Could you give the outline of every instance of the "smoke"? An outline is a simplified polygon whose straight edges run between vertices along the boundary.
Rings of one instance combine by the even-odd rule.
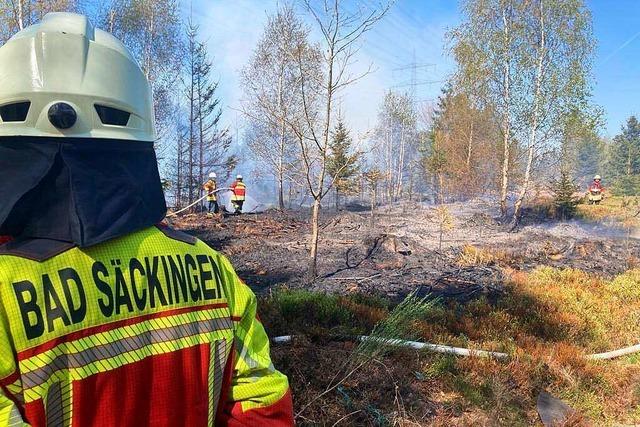
[[[242,212],[246,214],[247,213],[260,213],[265,211],[272,207],[270,204],[266,204],[261,202],[257,200],[253,197],[247,194],[243,207]],[[226,209],[227,212],[234,212],[235,208],[231,202],[231,198],[232,192],[229,190],[220,193],[218,198],[219,200],[220,207]]]
[[[575,219],[564,222],[557,222],[546,224],[540,224],[528,226],[525,229],[532,230],[540,230],[559,238],[576,239],[628,239],[626,238],[636,239],[640,237],[637,230],[628,230],[616,224],[611,224],[599,223],[595,224],[580,220]]]

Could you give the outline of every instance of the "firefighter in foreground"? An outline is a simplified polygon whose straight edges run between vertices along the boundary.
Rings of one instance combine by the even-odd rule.
[[[588,191],[588,199],[590,204],[599,204],[603,200],[604,192],[604,188],[601,183],[601,175],[595,175],[593,181],[589,186]]]
[[[236,179],[230,187],[232,191],[231,201],[234,208],[234,213],[239,216],[242,212],[243,205],[246,198],[246,185],[244,184],[242,175],[237,175]]]
[[[209,179],[203,186],[203,188],[207,193],[208,209],[207,207],[208,214],[211,214],[213,209],[213,213],[218,214],[219,212],[219,206],[217,201],[217,197],[216,193],[217,189],[217,183],[216,181],[217,175],[213,172],[209,174]]]
[[[158,226],[166,211],[153,145],[155,138],[150,87],[140,69],[122,44],[107,33],[93,28],[84,17],[72,14],[49,14],[37,25],[24,29],[0,48],[0,235],[12,237],[0,247],[0,426],[291,426],[293,422],[291,398],[286,377],[274,369],[270,359],[268,338],[256,314],[256,297],[235,273],[228,260],[194,237]]]

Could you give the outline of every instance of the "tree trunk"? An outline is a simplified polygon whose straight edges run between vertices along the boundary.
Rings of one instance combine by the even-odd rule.
[[[507,212],[507,201],[509,181],[510,163],[510,124],[511,120],[510,113],[510,104],[511,100],[510,85],[510,73],[511,65],[509,56],[506,56],[504,66],[504,88],[503,101],[504,105],[503,130],[503,153],[502,176],[500,204],[501,217],[506,218]],[[510,46],[509,22],[506,15],[506,8],[501,11],[503,16],[504,34],[503,40],[505,45],[505,51],[509,52]]]
[[[113,33],[115,20],[115,10],[113,9],[112,8],[109,12],[109,33]]]
[[[337,186],[336,187],[335,198],[336,196],[335,202],[336,212],[340,211],[339,210],[339,190]]]
[[[284,197],[284,179],[282,173],[279,173],[278,180],[278,202],[279,208],[281,211],[285,210]]]
[[[405,137],[404,139],[405,131],[405,124],[403,118],[403,122],[401,127],[400,144],[400,152],[398,162],[398,169],[397,186],[395,192],[394,198],[397,202],[402,196],[402,188],[403,178],[405,155]]]
[[[311,220],[312,229],[311,244],[309,266],[306,279],[307,283],[313,282],[317,276],[317,260],[318,252],[319,230],[320,199],[316,197],[313,204]]]
[[[529,140],[527,162],[523,184],[517,200],[514,206],[513,223],[513,228],[517,227],[520,219],[520,211],[530,183],[532,167],[534,159],[535,149],[537,141],[537,134],[539,119],[539,115],[541,96],[541,87],[542,85],[544,58],[546,54],[546,39],[544,15],[544,0],[540,0],[540,45],[538,51],[534,98],[534,105],[532,113],[532,118],[530,135]]]
[[[470,133],[468,143],[466,160],[466,164],[467,172],[471,172],[470,171],[472,152],[474,133],[474,124],[473,120],[472,120],[470,128]]]
[[[202,185],[204,181],[205,143],[204,121],[202,107],[203,100],[202,97],[202,85],[200,72],[198,72],[197,81],[197,99],[198,131],[199,135],[198,142],[199,151],[198,168],[198,193],[197,198],[201,197],[203,190]]]
[[[283,116],[281,124],[280,147],[278,163],[278,206],[281,211],[285,209],[284,200],[284,155],[286,140],[286,122]]]
[[[527,162],[524,179],[522,186],[517,199],[514,205],[514,210],[512,222],[512,229],[515,229],[519,223],[522,205],[527,193],[530,181],[533,162],[534,156],[534,147],[530,146],[528,149]]]
[[[23,30],[24,28],[23,4],[24,0],[18,0],[18,12],[17,21],[19,29],[19,30]]]
[[[280,139],[279,150],[280,148],[278,163],[278,206],[281,211],[285,210],[284,201],[283,189],[284,181],[284,161],[286,142],[286,108],[284,104],[283,91],[284,82],[283,84],[284,71],[281,67],[278,85],[279,106],[281,115],[280,118]]]
[[[189,124],[189,138],[188,157],[189,155],[188,163],[189,167],[188,174],[188,198],[189,196],[188,205],[194,201],[194,162],[195,126],[195,83],[194,78],[195,74],[194,63],[194,59],[195,49],[193,40],[190,40],[190,75],[189,100],[190,107]]]
[[[372,184],[371,189],[371,195],[370,200],[371,208],[370,217],[371,225],[373,228],[375,221],[375,210],[377,203],[377,184]]]

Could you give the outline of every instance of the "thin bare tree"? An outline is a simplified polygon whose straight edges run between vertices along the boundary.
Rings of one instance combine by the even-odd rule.
[[[309,266],[307,274],[308,282],[317,278],[317,265],[319,234],[319,218],[322,199],[333,187],[336,176],[328,176],[327,163],[329,157],[330,131],[334,121],[334,105],[336,94],[371,72],[371,67],[363,73],[356,75],[350,74],[350,68],[359,49],[361,39],[389,10],[390,4],[381,4],[373,8],[360,6],[355,10],[348,10],[343,0],[325,0],[321,2],[303,0],[302,4],[313,19],[316,28],[321,35],[321,48],[324,67],[319,83],[317,71],[306,68],[308,64],[307,58],[309,54],[307,45],[295,50],[295,54],[300,70],[303,107],[303,120],[293,124],[292,128],[298,137],[307,186],[313,200],[311,220],[311,232]]]
[[[4,44],[15,33],[25,28],[38,22],[49,12],[76,12],[80,10],[80,6],[78,0],[2,0],[0,3],[0,45]]]
[[[277,181],[278,208],[284,209],[284,190],[286,182],[294,179],[298,165],[298,145],[288,124],[295,121],[294,116],[301,114],[301,94],[299,72],[300,68],[294,56],[296,50],[311,52],[308,40],[309,29],[296,13],[291,5],[284,5],[273,15],[269,17],[263,34],[254,51],[250,61],[241,73],[244,96],[242,103],[242,111],[252,124],[248,145],[255,160],[269,170]],[[305,61],[316,61],[315,67],[320,67],[319,56],[314,54],[305,56]],[[307,68],[311,69],[315,64],[310,64]]]

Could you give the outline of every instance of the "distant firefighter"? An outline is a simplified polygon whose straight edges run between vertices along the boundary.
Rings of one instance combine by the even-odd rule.
[[[601,183],[601,175],[595,175],[592,182],[589,186],[588,191],[588,196],[589,204],[599,204],[603,199],[604,188]]]
[[[213,172],[209,174],[209,180],[203,184],[203,188],[207,193],[208,208],[207,209],[209,214],[213,213],[212,212],[216,214],[219,213],[219,208],[216,191],[217,191],[217,183],[216,181],[217,175]]]
[[[234,208],[234,213],[239,216],[242,212],[243,205],[246,198],[246,185],[244,184],[242,175],[237,175],[236,180],[231,186],[232,192],[231,202]]]

